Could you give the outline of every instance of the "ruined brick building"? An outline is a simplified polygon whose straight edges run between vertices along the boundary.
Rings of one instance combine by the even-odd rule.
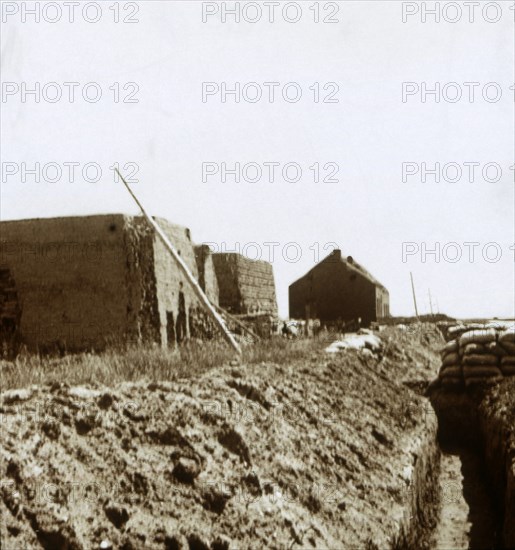
[[[351,321],[361,318],[363,324],[368,325],[377,319],[389,316],[389,294],[386,288],[351,257],[343,257],[340,250],[335,250],[305,275],[289,286],[289,313],[291,318],[300,319],[319,319],[324,323],[332,323],[338,321]]]
[[[212,257],[217,278],[219,291],[219,305],[231,313],[240,314],[269,314],[277,316],[277,305],[272,265],[267,262],[258,260],[251,260],[237,253],[214,253]]]
[[[143,218],[118,214],[0,222],[0,338],[3,342],[17,340],[31,350],[61,349],[71,351],[87,349],[101,349],[108,345],[130,342],[154,342],[163,346],[172,345],[190,337],[211,337],[214,328],[182,273],[169,253]],[[218,280],[210,250],[206,246],[194,247],[188,229],[161,219],[156,219],[213,304],[218,305]]]
[[[278,313],[274,279],[272,265],[264,261],[249,259],[237,253],[214,253],[212,257],[219,288],[219,304],[223,308],[251,326],[253,331],[263,337],[268,337],[277,330]]]

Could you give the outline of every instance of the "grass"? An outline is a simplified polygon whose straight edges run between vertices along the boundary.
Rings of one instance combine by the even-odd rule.
[[[92,384],[98,383],[109,386],[120,382],[144,380],[153,381],[171,381],[183,378],[191,378],[199,376],[213,368],[229,364],[234,361],[250,364],[271,362],[281,364],[308,357],[322,347],[324,343],[311,339],[286,340],[279,336],[244,347],[240,358],[223,342],[216,340],[205,342],[193,342],[172,350],[166,350],[156,346],[134,346],[123,349],[109,349],[101,353],[91,353],[71,354],[61,357],[43,356],[25,353],[20,355],[12,362],[0,361],[0,386],[2,390],[66,381],[69,385]]]

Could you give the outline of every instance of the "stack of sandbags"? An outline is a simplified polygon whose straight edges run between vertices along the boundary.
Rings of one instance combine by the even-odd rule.
[[[460,387],[464,384],[462,368],[459,355],[459,346],[457,338],[448,342],[441,351],[442,359],[442,365],[439,374],[439,378],[443,387]]]
[[[504,376],[511,376],[515,375],[515,324],[500,333],[498,339],[499,345],[506,353],[500,358],[500,370]]]
[[[462,324],[454,325],[449,328],[448,327],[446,341],[450,341],[455,339],[459,339],[464,333],[474,329],[480,329],[485,328],[485,325],[475,323],[466,325]]]
[[[497,343],[497,331],[492,327],[488,328],[477,328],[466,332],[461,335],[459,339],[459,352],[463,369],[463,374],[466,387],[467,386],[483,383],[492,383],[502,379],[502,373],[499,367],[499,359],[502,352]]]
[[[464,385],[468,387],[478,384],[485,384],[497,382],[504,376],[510,376],[515,375],[515,326],[508,326],[501,324],[492,323],[487,325],[460,325],[450,328],[448,334],[454,338],[449,340],[441,352],[442,358],[442,364],[438,377],[442,386],[458,388]]]

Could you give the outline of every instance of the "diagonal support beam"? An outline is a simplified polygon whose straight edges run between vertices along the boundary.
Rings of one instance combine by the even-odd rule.
[[[166,235],[163,231],[147,212],[134,193],[127,182],[116,167],[115,169],[117,173],[132,197],[140,209],[147,221],[154,230],[174,259],[187,280],[190,284],[193,290],[200,302],[206,309],[220,329],[225,339],[234,349],[237,353],[241,354],[241,350],[234,337],[227,328],[222,318],[217,312],[203,291],[198,282],[191,272],[188,267]]]

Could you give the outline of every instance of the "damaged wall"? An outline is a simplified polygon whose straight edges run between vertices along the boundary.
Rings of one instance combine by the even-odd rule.
[[[217,253],[212,255],[219,289],[219,302],[221,307],[232,313],[239,314],[248,314],[267,313],[275,317],[277,316],[277,305],[275,287],[272,265],[264,261],[251,260],[236,253]]]
[[[159,238],[154,237],[154,267],[156,278],[159,315],[161,329],[160,334],[160,343],[172,345],[175,341],[180,342],[190,336],[190,312],[195,315],[194,311],[198,305],[198,300],[185,277],[177,266],[175,261]],[[194,276],[198,280],[198,274],[193,243],[191,241],[189,229],[172,224],[166,220],[157,218],[155,220],[170,240]]]
[[[127,328],[126,256],[124,237],[124,217],[120,215],[10,221],[1,223],[0,263],[9,268],[15,281],[21,310],[20,329],[22,340],[29,348],[55,346],[73,350],[102,344],[107,336],[118,339],[123,336]]]
[[[154,236],[153,231],[143,217],[133,217],[125,216],[124,221],[124,246],[126,262],[125,277],[125,286],[127,294],[127,332],[126,337],[127,341],[136,343],[142,341],[161,342],[161,327],[158,308],[157,293],[157,285],[154,258]]]
[[[203,244],[201,245],[195,246],[195,254],[198,272],[198,279],[201,287],[211,302],[216,305],[219,305],[219,290],[211,250],[208,245]]]
[[[108,344],[148,341],[160,343],[165,346],[187,338],[191,334],[190,325],[195,324],[194,334],[200,338],[204,325],[209,336],[214,332],[188,283],[168,251],[142,217],[109,215],[12,221],[0,223],[0,264],[16,282],[16,289],[20,310],[19,332],[22,344],[33,350],[52,351],[56,349],[71,351],[103,348]],[[159,218],[159,224],[183,258],[194,276],[198,277],[194,247],[188,229]],[[211,300],[214,292],[212,268],[206,263],[205,273],[210,284]]]

